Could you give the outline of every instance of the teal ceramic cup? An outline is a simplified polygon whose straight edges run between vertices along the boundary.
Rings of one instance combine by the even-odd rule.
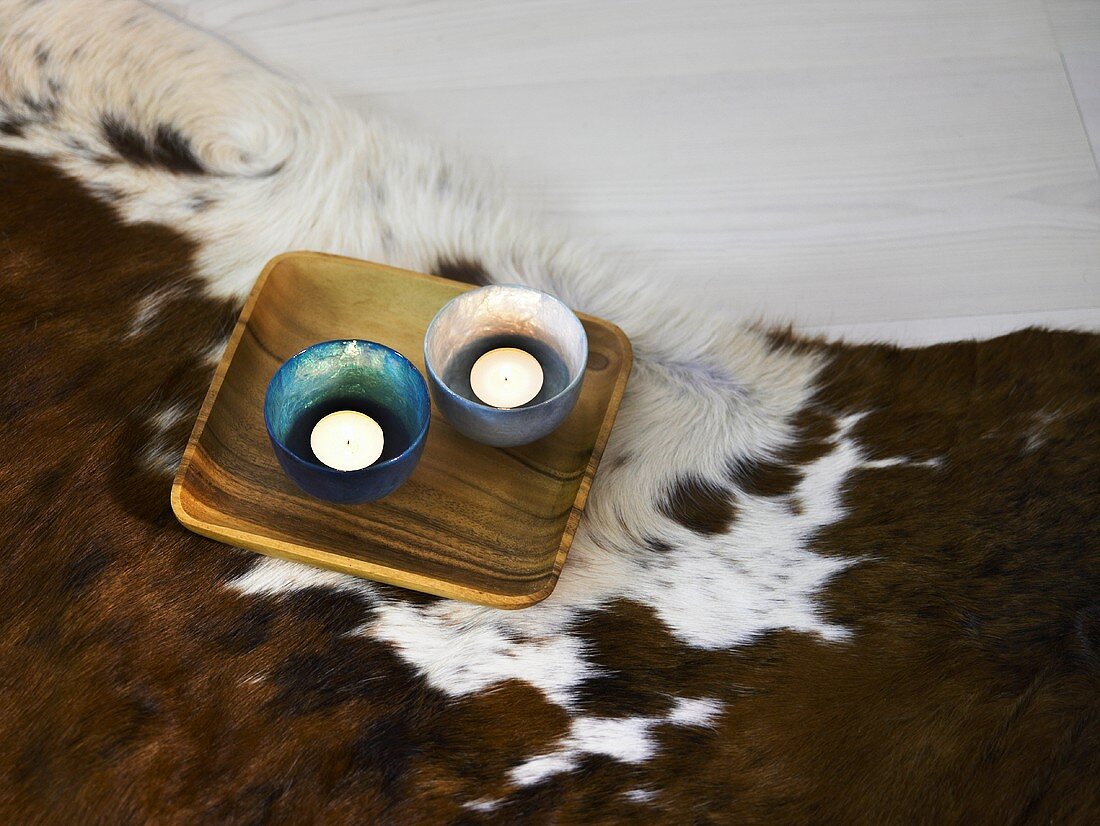
[[[322,500],[339,503],[360,503],[378,499],[396,490],[411,475],[421,457],[430,421],[431,405],[425,380],[415,365],[397,351],[376,342],[352,339],[322,342],[309,347],[285,362],[270,380],[265,397],[264,417],[273,450],[284,472],[301,490]],[[381,428],[383,439],[382,453],[374,463],[357,470],[339,470],[322,462],[313,451],[310,438],[318,422],[330,414],[349,409],[373,418]]]

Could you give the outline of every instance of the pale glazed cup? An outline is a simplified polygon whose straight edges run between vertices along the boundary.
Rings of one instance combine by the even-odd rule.
[[[545,293],[521,285],[490,285],[461,294],[442,307],[428,327],[424,342],[424,358],[432,397],[436,407],[457,431],[476,441],[501,448],[530,443],[551,433],[564,421],[574,407],[580,393],[588,356],[587,335],[579,319],[563,302]],[[524,349],[539,360],[544,372],[543,388],[531,402],[515,408],[495,408],[480,401],[470,388],[469,373],[474,361],[490,349],[509,346]]]

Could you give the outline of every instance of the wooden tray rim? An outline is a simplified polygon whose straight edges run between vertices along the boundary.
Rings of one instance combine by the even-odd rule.
[[[623,362],[611,394],[588,462],[583,473],[555,558],[550,581],[540,590],[521,596],[498,594],[288,541],[260,536],[207,521],[188,512],[181,499],[184,483],[207,421],[257,301],[271,272],[286,259],[321,259],[357,265],[367,264],[402,276],[437,282],[468,291],[477,287],[450,279],[347,256],[304,250],[283,252],[270,259],[261,272],[244,304],[200,409],[171,488],[171,507],[179,522],[193,532],[266,555],[325,568],[352,575],[440,596],[506,609],[516,609],[530,606],[548,597],[556,586],[585,507],[591,486],[616,418],[633,363],[632,344],[617,324],[577,311],[577,317],[605,327],[615,336],[621,349]]]

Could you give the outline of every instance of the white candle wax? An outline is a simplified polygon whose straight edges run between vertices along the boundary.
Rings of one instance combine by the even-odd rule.
[[[478,399],[490,406],[506,409],[520,406],[534,399],[542,388],[544,377],[542,367],[535,357],[523,350],[509,347],[491,350],[480,357],[473,365],[470,376],[471,389]]]
[[[373,418],[357,411],[346,410],[332,413],[322,418],[313,429],[310,439],[311,448],[319,461],[337,470],[350,471],[362,469],[374,463],[381,455],[384,443],[383,430]]]

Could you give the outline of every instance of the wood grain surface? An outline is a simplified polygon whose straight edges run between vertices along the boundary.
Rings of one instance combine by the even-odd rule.
[[[249,297],[199,415],[172,490],[172,507],[182,523],[196,532],[267,554],[317,565],[439,595],[508,608],[525,607],[549,595],[563,565],[629,375],[632,349],[623,332],[608,322],[580,314],[589,338],[590,358],[579,403],[564,424],[550,436],[521,448],[497,449],[476,443],[455,432],[434,409],[423,458],[407,484],[381,501],[353,506],[329,504],[304,494],[283,474],[271,450],[261,410],[267,383],[280,363],[312,343],[333,338],[366,338],[394,347],[423,370],[422,338],[429,321],[446,301],[470,287],[453,281],[366,262],[318,253],[288,253],[269,262]]]

